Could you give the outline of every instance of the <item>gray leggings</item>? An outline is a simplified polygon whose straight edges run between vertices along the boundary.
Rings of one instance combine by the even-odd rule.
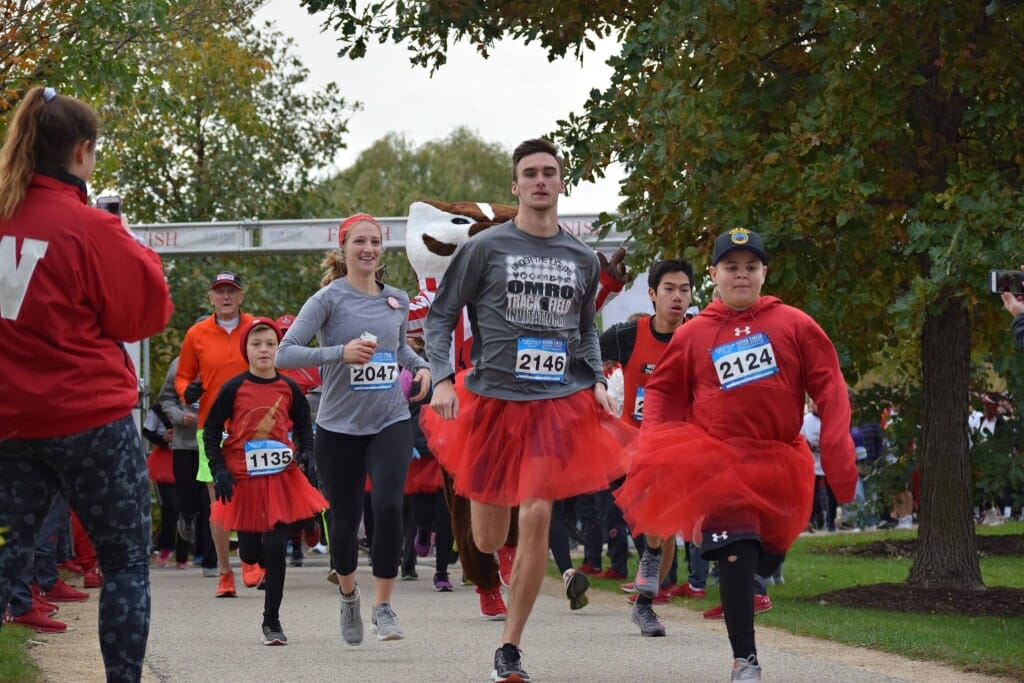
[[[391,425],[374,435],[356,436],[331,432],[318,425],[316,431],[315,456],[323,490],[331,506],[330,542],[333,566],[340,575],[348,575],[356,570],[358,562],[358,529],[363,510],[365,480],[368,474],[372,487],[371,505],[374,523],[371,553],[374,577],[386,579],[396,578],[401,557],[403,494],[407,472],[412,453],[413,435],[410,421],[405,420]]]
[[[8,600],[12,584],[30,556],[35,537],[57,492],[61,492],[81,521],[95,547],[104,582],[99,601],[99,640],[108,682],[140,680],[148,636],[150,612],[149,552],[151,531],[149,481],[138,431],[130,415],[103,426],[59,438],[0,440],[0,527],[7,527],[4,546],[0,546],[0,603]]]

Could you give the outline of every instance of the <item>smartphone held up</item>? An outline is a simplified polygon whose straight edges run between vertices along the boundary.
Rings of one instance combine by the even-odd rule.
[[[117,195],[105,195],[97,198],[96,203],[96,208],[106,211],[116,216],[122,216],[122,198]]]
[[[1018,270],[992,270],[990,273],[990,290],[994,293],[1008,293],[1020,296],[1024,295],[1024,271]]]

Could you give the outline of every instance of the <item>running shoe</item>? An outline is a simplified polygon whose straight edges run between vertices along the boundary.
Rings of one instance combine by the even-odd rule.
[[[399,640],[404,638],[404,634],[399,623],[398,618],[388,602],[382,602],[374,608],[373,614],[371,620],[371,628],[373,633],[376,634],[378,640],[382,641]]]
[[[217,567],[202,567],[202,576],[207,578],[214,577],[219,577],[220,573]]]
[[[415,536],[414,547],[416,554],[420,557],[424,557],[428,556],[431,548],[431,531],[427,528],[419,528]]]
[[[350,645],[359,645],[363,640],[364,630],[360,612],[360,593],[357,585],[352,597],[340,596],[340,628],[344,641]]]
[[[521,659],[522,651],[513,644],[507,643],[496,650],[494,657],[494,670],[491,678],[497,683],[528,683],[531,679],[522,666]]]
[[[582,608],[588,604],[589,600],[585,593],[589,587],[589,580],[586,574],[570,567],[563,575],[566,597],[568,598],[570,609],[574,611]]]
[[[510,586],[512,569],[516,555],[516,546],[505,545],[497,551],[499,566],[499,575],[502,585],[507,588]]]
[[[755,594],[753,601],[753,613],[756,615],[772,609],[773,605],[768,595],[761,595]],[[722,604],[720,602],[718,605],[703,612],[704,619],[719,619],[724,617]]]
[[[6,612],[3,621],[5,623],[23,626],[31,629],[38,633],[61,633],[66,631],[67,625],[63,622],[54,619],[41,612],[37,607],[33,606],[23,614],[15,616],[11,616]]]
[[[271,623],[262,625],[263,640],[263,644],[269,646],[274,646],[287,645],[287,638],[283,631],[279,620]]]
[[[176,527],[179,536],[187,543],[191,543],[195,541],[195,518],[188,519],[183,516],[179,516]]]
[[[635,589],[640,594],[652,598],[656,597],[659,591],[661,555],[660,553],[656,555],[652,554],[649,549],[645,549],[640,562],[634,582]]]
[[[215,593],[215,597],[220,598],[232,598],[236,597],[236,591],[233,571],[227,571],[229,572],[219,574],[219,579],[218,586]]]
[[[433,577],[434,591],[439,592],[453,592],[453,586],[447,573],[435,573]]]
[[[627,578],[625,574],[613,568],[610,567],[595,575],[595,578],[622,581]]]
[[[669,592],[672,597],[678,597],[700,599],[706,597],[706,590],[694,588],[687,583],[685,583],[678,586]]]
[[[160,549],[157,560],[157,565],[162,568],[166,568],[168,565],[170,560],[171,550],[169,549]]]
[[[242,582],[247,587],[254,587],[259,584],[263,570],[258,564],[242,562]]]
[[[89,599],[90,595],[88,592],[80,591],[67,584],[64,580],[58,578],[54,584],[47,590],[40,590],[38,595],[46,601],[51,603],[58,602],[81,602]]]
[[[476,591],[479,595],[481,619],[489,621],[505,621],[507,614],[507,609],[502,598],[501,588],[497,586],[491,589],[484,589],[477,586]]]
[[[735,659],[732,669],[730,681],[762,681],[761,668],[757,662],[756,655],[751,655],[744,659]]]
[[[602,572],[601,566],[596,566],[588,562],[583,562],[576,570],[580,572],[586,574],[595,576],[599,576]]]
[[[636,603],[633,607],[631,614],[631,619],[640,629],[641,635],[645,637],[662,637],[666,635],[666,630],[664,625],[654,611],[652,605]]]

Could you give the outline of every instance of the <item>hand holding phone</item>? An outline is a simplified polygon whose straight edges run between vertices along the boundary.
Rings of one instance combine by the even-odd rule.
[[[95,207],[105,211],[117,216],[122,216],[122,198],[117,195],[105,195],[97,198]]]
[[[1024,271],[1019,270],[1015,271],[1009,270],[992,270],[990,273],[990,290],[994,293],[1006,293],[1018,296],[1024,295]]]

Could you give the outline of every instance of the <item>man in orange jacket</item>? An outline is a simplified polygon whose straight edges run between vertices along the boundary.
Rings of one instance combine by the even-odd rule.
[[[175,390],[186,405],[198,403],[198,425],[197,438],[199,454],[196,470],[196,478],[207,483],[210,488],[210,500],[214,499],[208,463],[203,447],[202,428],[224,382],[248,369],[248,363],[238,354],[240,332],[254,318],[240,309],[245,296],[241,278],[230,272],[221,272],[214,277],[209,287],[209,301],[214,310],[214,314],[196,323],[187,331],[181,350],[175,382]],[[210,522],[211,535],[218,556],[219,581],[215,597],[235,597],[234,575],[229,562],[229,530]],[[178,531],[187,542],[193,540],[195,532],[195,518],[179,518]]]

